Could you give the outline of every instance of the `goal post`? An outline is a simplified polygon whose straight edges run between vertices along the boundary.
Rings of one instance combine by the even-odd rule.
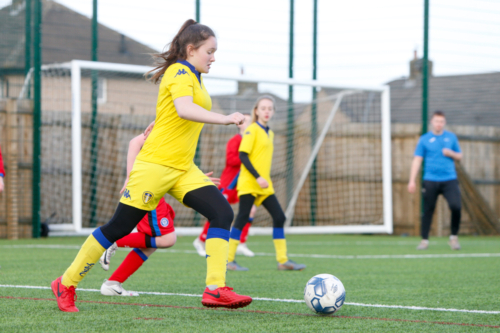
[[[280,80],[235,76],[210,75],[204,76],[205,85],[212,96],[214,112],[229,113],[236,111],[249,113],[257,95],[269,93],[276,98],[276,113],[270,125],[275,134],[272,178],[277,196],[286,214],[286,232],[290,234],[359,233],[392,233],[392,195],[390,105],[389,87],[341,87],[318,81],[287,79]],[[74,60],[69,63],[42,66],[42,113],[43,123],[42,140],[54,141],[57,147],[42,149],[42,188],[47,189],[47,196],[42,203],[42,220],[48,219],[51,235],[87,235],[94,230],[89,224],[89,185],[90,106],[91,73],[97,73],[102,82],[98,96],[102,99],[98,107],[99,149],[95,178],[98,203],[94,205],[99,210],[98,225],[105,223],[111,216],[119,200],[119,192],[126,175],[126,154],[129,140],[140,133],[154,119],[158,86],[145,82],[143,75],[152,67],[132,65]],[[205,125],[200,138],[200,168],[204,171],[214,171],[218,176],[224,167],[226,141],[238,132],[233,126]],[[176,211],[176,229],[178,234],[195,235],[199,233],[201,220],[191,210],[176,202],[171,198],[166,198]],[[272,223],[270,217],[264,209],[259,209],[251,234],[272,234]],[[293,105],[293,129],[285,119],[290,116],[286,98],[287,86],[292,86],[300,97]],[[313,106],[318,108],[318,119],[311,120],[311,110]],[[320,92],[316,101],[308,94],[313,88]],[[311,127],[312,120],[317,122],[317,134],[315,138]],[[287,154],[288,142],[293,142],[293,154]],[[315,221],[309,221],[312,209],[317,209]],[[287,174],[289,162],[293,164],[293,174]],[[293,193],[287,193],[287,185],[293,183]],[[312,172],[317,173],[318,182],[311,180]],[[317,188],[317,198],[312,194],[311,187]]]

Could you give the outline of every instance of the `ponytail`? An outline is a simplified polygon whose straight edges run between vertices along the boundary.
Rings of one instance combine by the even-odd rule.
[[[197,49],[210,37],[215,37],[214,31],[207,26],[198,23],[192,19],[188,19],[182,26],[170,44],[166,44],[169,46],[168,50],[161,53],[152,55],[155,59],[155,68],[145,74],[146,78],[151,74],[153,75],[148,79],[157,84],[169,66],[180,60],[185,60],[187,57],[187,46],[191,44]]]

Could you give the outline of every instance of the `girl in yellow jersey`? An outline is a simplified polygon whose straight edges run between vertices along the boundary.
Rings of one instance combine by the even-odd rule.
[[[62,276],[51,283],[60,311],[77,312],[74,302],[76,297],[75,289],[78,284],[99,259],[104,251],[116,241],[129,234],[149,211],[154,210],[163,196],[168,193],[185,205],[194,209],[206,217],[211,223],[206,242],[207,262],[206,288],[202,300],[203,306],[237,308],[246,306],[252,302],[251,297],[236,294],[226,284],[226,267],[228,251],[229,230],[234,214],[228,202],[207,176],[203,174],[193,162],[199,135],[205,123],[228,125],[233,124],[239,125],[245,121],[245,117],[238,112],[227,116],[209,112],[212,106],[211,99],[203,83],[201,73],[208,73],[211,65],[215,61],[214,54],[217,49],[217,41],[211,29],[192,20],[187,20],[172,41],[168,50],[156,56],[162,61],[152,72],[152,81],[156,83],[160,81],[155,124],[135,162],[130,175],[129,181],[114,215],[107,224],[97,229],[89,236],[71,265]]]
[[[249,270],[237,264],[234,259],[237,247],[240,241],[241,231],[249,219],[249,215],[253,204],[258,206],[262,204],[273,218],[273,238],[279,270],[303,270],[305,266],[288,259],[286,243],[284,232],[284,225],[286,218],[276,197],[270,175],[274,145],[273,147],[274,133],[267,126],[275,111],[275,104],[273,96],[265,95],[258,99],[252,111],[252,124],[246,129],[239,147],[239,156],[242,163],[240,174],[237,185],[238,196],[240,201],[238,214],[230,234],[228,263],[227,268],[231,270],[240,270],[244,271]]]

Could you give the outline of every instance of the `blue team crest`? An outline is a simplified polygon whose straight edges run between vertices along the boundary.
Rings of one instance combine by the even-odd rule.
[[[143,194],[142,198],[144,203],[147,204],[154,196],[151,192],[147,191],[146,190]]]
[[[247,135],[251,133],[250,131],[246,131],[245,134]]]
[[[164,219],[163,217],[160,221],[161,226],[163,227],[167,227],[169,225],[169,221],[168,219],[164,217]]]

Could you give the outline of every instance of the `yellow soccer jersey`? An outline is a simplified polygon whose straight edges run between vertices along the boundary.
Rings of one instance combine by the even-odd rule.
[[[211,111],[212,103],[211,98],[206,90],[199,72],[189,62],[182,60],[168,67],[160,83],[156,113],[155,125],[136,159],[167,166],[181,170],[188,170],[193,162],[199,136],[204,124],[182,119],[178,115],[174,105],[174,99],[185,96],[193,96],[193,102],[207,110]]]
[[[274,139],[274,132],[265,128],[257,122],[253,122],[245,131],[238,151],[247,153],[250,161],[260,176],[267,180],[269,184],[269,188],[262,189],[257,182],[255,177],[249,172],[242,163],[237,185],[238,196],[246,194],[251,194],[255,196],[264,196],[274,194],[274,190],[270,175],[271,173],[272,160],[274,147],[273,143]]]

